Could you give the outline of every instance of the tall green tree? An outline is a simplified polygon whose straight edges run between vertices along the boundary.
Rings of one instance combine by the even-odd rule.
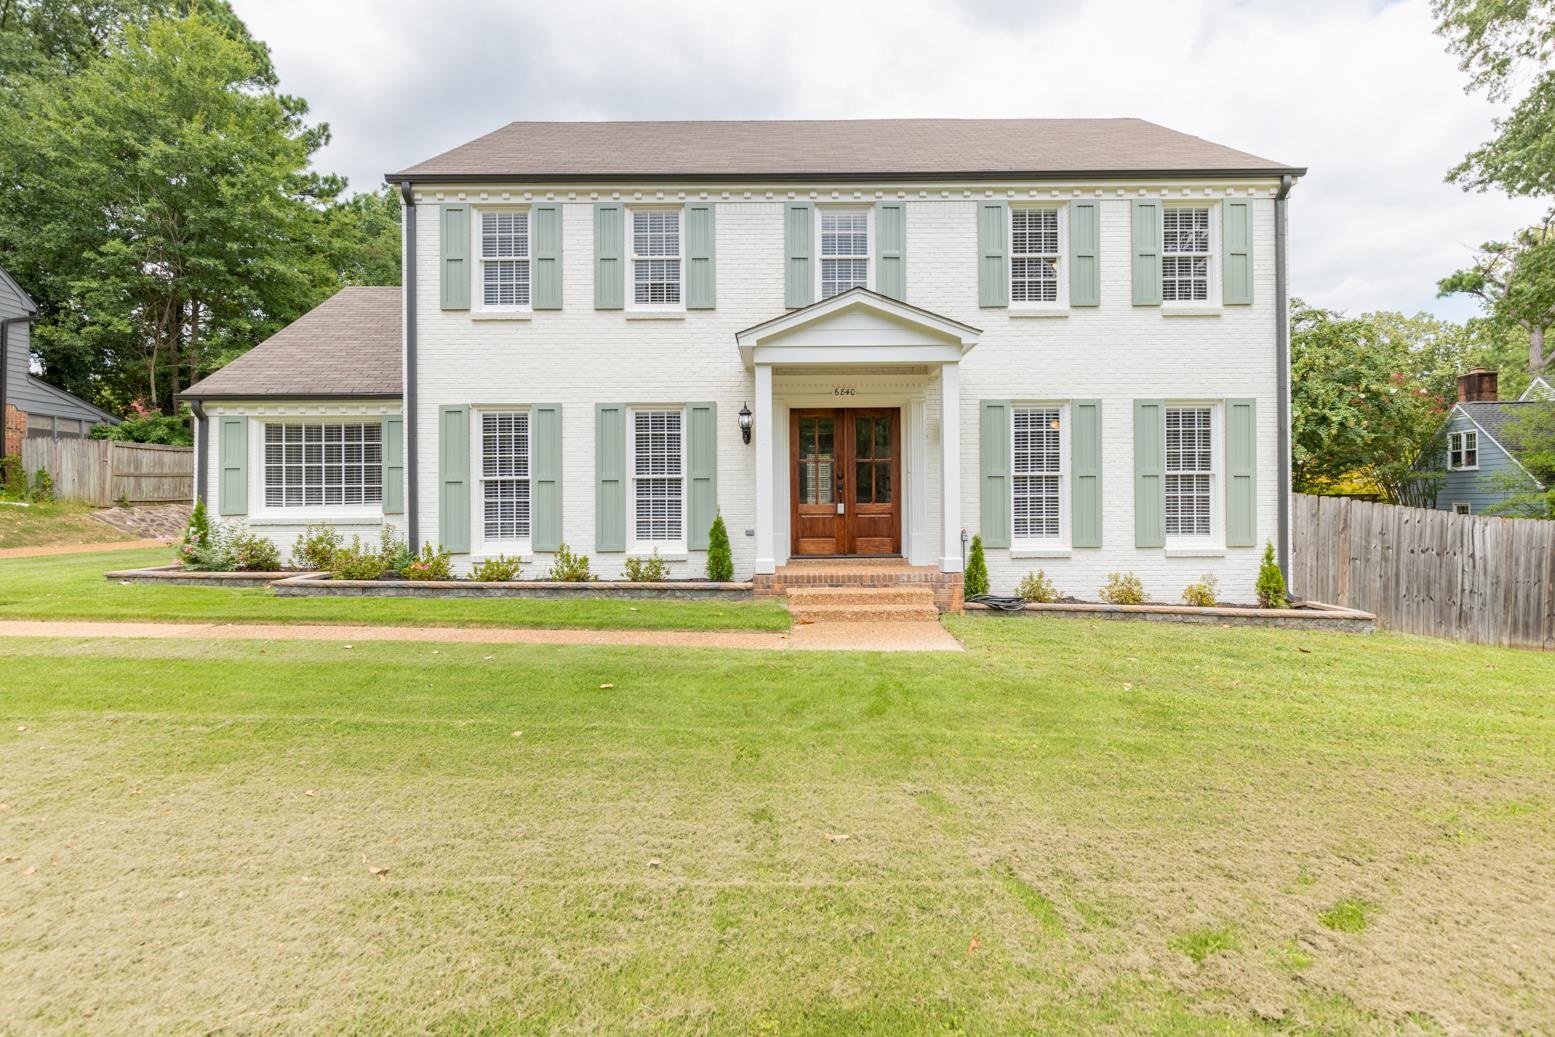
[[[1491,513],[1512,517],[1555,519],[1555,403],[1523,404],[1503,431],[1503,443],[1516,457],[1523,469],[1496,473],[1491,480],[1491,489],[1507,497],[1490,508]],[[1529,479],[1530,474],[1537,485]]]
[[[1486,243],[1478,250],[1472,266],[1460,270],[1438,283],[1440,295],[1464,294],[1479,299],[1494,322],[1522,330],[1527,346],[1526,368],[1530,378],[1546,373],[1555,357],[1555,352],[1547,344],[1547,338],[1555,323],[1555,212],[1538,226],[1524,230],[1508,241]]]

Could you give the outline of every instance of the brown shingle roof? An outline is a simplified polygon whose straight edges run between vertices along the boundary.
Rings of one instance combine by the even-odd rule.
[[[259,345],[184,391],[181,396],[204,399],[223,397],[304,397],[399,396],[402,391],[402,290],[398,287],[346,287]]]
[[[392,181],[504,179],[527,181],[667,179],[823,179],[1036,178],[1085,175],[1142,176],[1160,174],[1274,175],[1306,172],[1138,119],[931,119],[794,121],[516,122],[386,178]]]

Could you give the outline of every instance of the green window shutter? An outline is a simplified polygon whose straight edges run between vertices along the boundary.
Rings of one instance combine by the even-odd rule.
[[[686,283],[686,304],[688,309],[714,309],[716,300],[715,251],[715,206],[709,202],[693,202],[687,204],[685,211]]]
[[[471,500],[470,471],[470,408],[466,405],[439,407],[439,542],[442,549],[455,553],[470,552]]]
[[[1005,201],[983,201],[978,204],[978,263],[979,307],[1004,307],[1008,305],[1009,292],[1007,242],[1008,220],[1008,207]]]
[[[470,210],[466,204],[446,204],[441,206],[440,241],[440,296],[442,310],[468,310],[470,306],[471,271],[470,266]]]
[[[906,292],[905,259],[905,201],[883,201],[875,204],[877,250],[876,289],[879,293],[905,302]]]
[[[1226,429],[1226,547],[1257,547],[1256,486],[1257,439],[1256,434],[1256,405],[1253,399],[1229,399],[1225,401]]]
[[[1099,202],[1092,200],[1071,202],[1070,207],[1070,306],[1098,306],[1100,301],[1099,257]]]
[[[620,552],[626,550],[626,520],[627,488],[626,457],[626,406],[621,404],[596,404],[596,551],[601,552]]]
[[[715,402],[687,404],[687,469],[689,478],[687,528],[688,549],[705,551],[709,544],[709,532],[717,512],[716,454],[717,447]]]
[[[1135,306],[1160,305],[1162,301],[1162,276],[1161,253],[1162,220],[1161,203],[1158,199],[1134,199],[1131,204],[1132,246],[1132,301]]]
[[[1096,400],[1077,400],[1071,406],[1071,465],[1072,475],[1071,534],[1073,546],[1077,548],[1094,548],[1102,546],[1102,471],[1101,402]]]
[[[220,423],[220,468],[218,502],[218,513],[225,515],[242,515],[247,513],[247,494],[248,418],[240,416],[223,416]]]
[[[382,424],[382,509],[385,514],[402,514],[404,510],[404,462],[403,417],[399,415],[386,415]]]
[[[1158,400],[1135,400],[1134,407],[1135,482],[1134,507],[1137,547],[1163,547],[1165,543],[1164,469],[1165,465],[1165,403]]]
[[[594,283],[595,308],[605,310],[624,309],[625,264],[625,211],[622,202],[596,203],[594,210]]]
[[[560,404],[537,404],[532,407],[530,444],[531,498],[531,548],[538,552],[554,552],[562,541],[562,409]]]
[[[1011,541],[1012,509],[1011,496],[1011,459],[1012,443],[1010,402],[983,400],[980,407],[980,532],[984,546],[988,548],[1009,548]]]
[[[562,251],[562,203],[558,202],[535,203],[531,211],[530,243],[531,251],[531,301],[534,310],[558,310],[562,308],[563,296]]]
[[[809,305],[814,301],[814,273],[812,268],[813,232],[813,205],[808,202],[787,202],[784,211],[785,270],[785,307],[797,308]]]
[[[1253,302],[1252,239],[1252,204],[1250,200],[1229,200],[1222,205],[1223,223],[1222,231],[1223,251],[1223,303],[1229,305],[1247,305]]]

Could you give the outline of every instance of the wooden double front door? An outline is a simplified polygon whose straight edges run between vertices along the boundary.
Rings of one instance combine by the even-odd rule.
[[[900,409],[849,408],[791,410],[790,455],[792,554],[796,555],[896,555],[901,549]]]

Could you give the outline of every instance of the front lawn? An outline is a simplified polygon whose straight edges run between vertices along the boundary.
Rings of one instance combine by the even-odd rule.
[[[289,623],[613,629],[681,629],[786,630],[790,624],[786,608],[779,602],[615,600],[352,598],[277,598],[267,588],[175,587],[105,581],[105,571],[171,564],[172,549],[144,549],[134,551],[24,559],[0,559],[0,618],[239,623]]]
[[[969,617],[948,621],[970,650],[956,655],[822,654],[474,645],[0,640],[0,1019],[20,1031],[863,1033],[1542,1032],[1555,1020],[1555,783],[1555,661],[1542,655],[1391,636]]]
[[[132,539],[131,535],[91,518],[92,507],[68,500],[22,505],[0,502],[0,549],[113,542]]]

